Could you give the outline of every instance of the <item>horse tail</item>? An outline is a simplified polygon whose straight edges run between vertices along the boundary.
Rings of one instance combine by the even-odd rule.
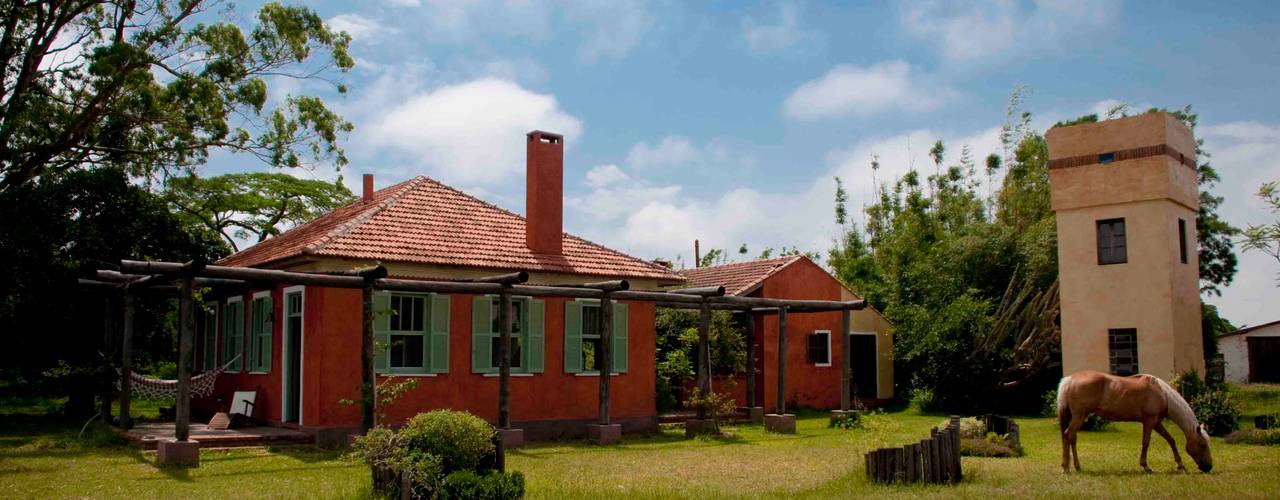
[[[1057,394],[1057,408],[1060,430],[1065,432],[1069,426],[1072,419],[1071,412],[1068,404],[1067,391],[1071,377],[1067,376],[1062,378],[1059,384]]]

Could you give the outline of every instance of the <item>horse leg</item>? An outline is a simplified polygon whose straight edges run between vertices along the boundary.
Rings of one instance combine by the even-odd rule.
[[[1164,427],[1161,422],[1156,422],[1153,429],[1168,442],[1171,448],[1178,470],[1185,472],[1186,470],[1182,462],[1175,440]]]
[[[1153,426],[1148,423],[1149,422],[1143,421],[1143,431],[1142,448],[1140,460],[1140,466],[1146,473],[1150,473],[1153,471],[1148,467],[1147,459],[1150,437]]]
[[[1078,456],[1077,443],[1078,433],[1084,422],[1085,418],[1077,415],[1072,417],[1072,420],[1067,431],[1067,438],[1074,463],[1074,468],[1078,473],[1081,469]],[[1067,465],[1064,462],[1064,471]]]

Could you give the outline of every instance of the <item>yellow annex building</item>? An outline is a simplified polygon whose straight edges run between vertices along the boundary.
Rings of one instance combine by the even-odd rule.
[[[1088,369],[1123,375],[1145,372],[1167,380],[1190,369],[1204,371],[1200,316],[1196,223],[1198,196],[1195,140],[1190,129],[1171,114],[1154,112],[1130,117],[1056,128],[1047,131],[1052,205],[1057,217],[1058,257],[1061,292],[1062,350],[1064,375]]]

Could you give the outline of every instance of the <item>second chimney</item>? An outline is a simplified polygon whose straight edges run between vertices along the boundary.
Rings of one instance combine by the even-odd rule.
[[[374,194],[374,178],[373,174],[363,174],[363,201],[366,202],[372,201]]]
[[[535,130],[527,134],[526,244],[533,253],[549,255],[562,255],[563,221],[563,135]]]

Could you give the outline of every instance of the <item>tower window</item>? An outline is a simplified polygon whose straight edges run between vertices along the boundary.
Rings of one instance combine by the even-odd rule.
[[[1115,219],[1101,220],[1097,222],[1097,256],[1099,265],[1127,263],[1125,220],[1123,218]]]
[[[1188,263],[1187,235],[1186,221],[1183,219],[1179,219],[1178,222],[1179,242],[1180,259],[1183,264]]]
[[[1110,370],[1114,375],[1127,376],[1139,373],[1138,366],[1138,345],[1136,337],[1136,329],[1132,328],[1108,329],[1108,337],[1110,360]]]
[[[1108,153],[1103,153],[1098,155],[1098,163],[1103,164],[1107,164],[1113,162],[1115,159],[1115,152],[1110,152]]]

